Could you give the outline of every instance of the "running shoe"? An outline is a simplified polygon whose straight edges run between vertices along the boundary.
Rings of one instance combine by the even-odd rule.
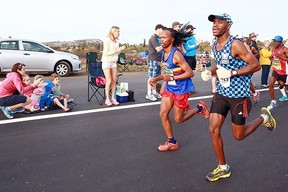
[[[268,118],[265,123],[264,121],[263,124],[264,125],[266,126],[268,130],[273,131],[276,127],[276,121],[272,115],[271,114],[270,110],[267,108],[263,107],[261,110],[262,114],[266,115]]]
[[[272,100],[268,106],[267,107],[268,110],[271,110],[278,106],[277,101],[276,100]]]
[[[162,152],[170,151],[179,149],[179,145],[177,141],[176,144],[166,141],[168,142],[166,142],[163,144],[158,146],[158,150]]]
[[[155,92],[157,93],[153,93],[154,97],[158,98],[156,99],[161,99],[162,97],[159,93]]]
[[[261,87],[266,88],[270,87],[266,84],[262,84]]]
[[[210,110],[207,105],[205,101],[204,100],[200,100],[198,104],[198,105],[202,107],[202,110],[199,112],[198,113],[202,115],[207,119],[210,117]]]
[[[11,110],[11,112],[12,114],[21,113],[25,111],[25,108],[21,107]]]
[[[255,94],[257,95],[253,95],[253,99],[255,103],[258,103],[259,102],[260,92],[259,91],[255,91]]]
[[[1,109],[4,114],[8,119],[12,119],[14,117],[12,111],[12,110],[7,107],[1,107]]]
[[[146,98],[148,100],[153,101],[157,101],[157,98],[151,93],[149,96],[147,93]]]
[[[279,101],[287,101],[288,100],[288,96],[281,96],[283,97],[279,98]]]
[[[210,171],[206,177],[207,180],[212,181],[216,181],[220,179],[221,178],[225,178],[230,177],[231,173],[231,170],[229,164],[227,170],[225,170],[221,169],[220,165],[218,165],[218,167],[211,172]]]

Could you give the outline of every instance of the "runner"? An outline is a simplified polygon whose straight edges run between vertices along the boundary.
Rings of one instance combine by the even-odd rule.
[[[194,73],[185,60],[181,52],[177,47],[179,45],[183,42],[186,36],[181,33],[176,31],[171,28],[164,28],[160,36],[160,38],[164,52],[162,56],[162,66],[166,73],[150,80],[150,84],[153,85],[160,80],[164,80],[166,83],[165,89],[162,94],[162,98],[160,108],[160,116],[164,130],[168,138],[167,142],[163,144],[158,146],[158,150],[161,151],[177,150],[179,147],[179,145],[173,134],[171,122],[169,116],[170,111],[174,105],[174,120],[179,124],[189,119],[198,113],[204,115],[205,118],[209,118],[209,109],[204,101],[200,101],[196,108],[190,109],[188,101],[189,94],[194,88],[191,77],[193,77]]]
[[[269,90],[270,96],[272,100],[267,108],[270,110],[278,106],[276,99],[275,101],[274,89],[274,85],[276,81],[278,82],[280,91],[281,92],[283,96],[278,100],[280,101],[284,101],[288,100],[288,98],[285,91],[285,85],[287,76],[286,71],[286,64],[288,60],[288,49],[284,46],[283,42],[283,38],[280,36],[275,36],[274,41],[274,46],[272,50],[272,54],[270,58],[272,62],[272,74],[270,78],[269,79]]]
[[[258,118],[245,125],[246,119],[251,109],[250,92],[251,75],[261,68],[256,58],[249,52],[241,41],[230,35],[230,29],[233,23],[230,16],[227,13],[215,15],[210,15],[207,19],[213,23],[213,35],[217,38],[213,46],[213,50],[214,56],[217,66],[210,71],[206,71],[201,74],[202,78],[206,76],[218,75],[216,92],[213,97],[210,115],[210,124],[209,129],[215,153],[217,157],[219,165],[205,177],[210,181],[215,181],[221,178],[225,178],[231,176],[231,171],[230,166],[226,163],[223,146],[223,141],[221,135],[221,129],[224,122],[229,111],[231,111],[232,131],[233,135],[236,140],[242,140],[255,131],[262,123],[270,130],[276,129],[276,122],[268,109],[262,108],[262,113]]]

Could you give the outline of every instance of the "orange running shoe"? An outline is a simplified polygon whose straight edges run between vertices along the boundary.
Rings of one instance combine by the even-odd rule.
[[[172,143],[167,141],[168,142],[166,142],[163,144],[158,146],[158,150],[162,152],[170,151],[179,149],[179,145],[177,141],[176,144]]]
[[[198,104],[198,105],[202,107],[202,111],[201,112],[197,112],[202,115],[207,119],[210,117],[210,110],[207,105],[205,101],[204,100],[200,100]]]

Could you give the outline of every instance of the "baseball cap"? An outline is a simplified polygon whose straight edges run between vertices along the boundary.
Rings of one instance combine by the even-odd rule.
[[[283,37],[281,36],[275,36],[273,40],[275,41],[282,42],[283,42]]]
[[[259,35],[254,33],[256,32],[253,32],[249,34],[249,38],[255,37]]]
[[[188,29],[195,29],[197,28],[193,27],[193,25],[189,25],[185,28]]]
[[[221,20],[226,20],[228,24],[231,24],[229,25],[233,24],[233,22],[229,14],[225,13],[223,13],[216,15],[212,14],[208,16],[208,20],[212,22],[213,22],[215,18],[217,18]]]
[[[173,22],[172,24],[172,28],[173,28],[178,25],[182,26],[181,25],[183,24],[180,24],[180,23],[176,21],[177,22]]]

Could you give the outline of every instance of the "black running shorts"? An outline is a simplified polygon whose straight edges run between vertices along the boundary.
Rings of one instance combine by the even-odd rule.
[[[252,104],[250,100],[250,98],[231,98],[225,97],[215,92],[212,102],[210,113],[215,113],[220,114],[226,118],[227,114],[230,109],[231,115],[231,120],[234,124],[239,125],[245,125],[246,118],[251,110]]]

